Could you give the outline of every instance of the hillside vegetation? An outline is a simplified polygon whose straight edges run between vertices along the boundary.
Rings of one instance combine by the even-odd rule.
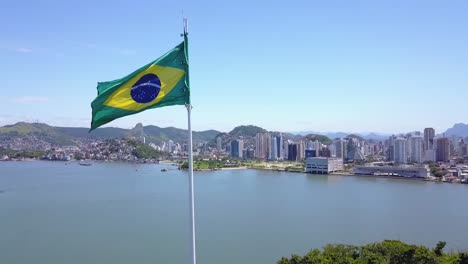
[[[263,133],[268,131],[260,127],[252,125],[243,125],[241,126],[235,127],[235,128],[227,134],[232,137],[241,137],[239,136],[248,137],[255,137],[257,133]]]
[[[21,122],[13,125],[9,125],[0,127],[0,144],[6,144],[10,141],[15,139],[20,140],[27,139],[31,141],[37,141],[45,142],[54,146],[76,145],[76,140],[89,139],[110,139],[132,137],[137,137],[146,136],[146,143],[151,143],[160,144],[164,141],[172,140],[175,142],[186,142],[188,139],[188,130],[171,127],[163,128],[156,126],[145,126],[138,124],[134,129],[127,129],[108,127],[96,129],[89,133],[89,128],[71,127],[56,127],[45,124],[37,123],[29,123]],[[214,130],[209,130],[205,131],[193,131],[193,139],[195,143],[209,141],[215,138],[221,132]]]
[[[326,136],[317,134],[309,134],[305,136],[306,139],[314,141],[316,140],[320,142],[320,143],[327,144],[325,145],[331,144],[332,140]]]

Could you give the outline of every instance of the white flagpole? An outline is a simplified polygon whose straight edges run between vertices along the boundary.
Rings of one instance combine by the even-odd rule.
[[[190,250],[191,252],[191,259],[190,264],[196,264],[196,246],[195,223],[195,219],[194,196],[194,187],[193,164],[193,147],[192,136],[191,119],[191,115],[192,105],[188,104],[186,105],[188,116],[188,123],[189,143],[188,149],[189,155],[188,159],[189,169],[189,186],[190,220],[191,242]],[[187,20],[188,19],[184,18],[184,35],[186,36],[188,33],[188,25]]]
[[[189,144],[189,150],[188,148],[189,154],[188,160],[189,168],[189,186],[190,220],[191,242],[191,264],[196,264],[196,247],[195,224],[195,219],[194,196],[194,187],[193,164],[192,134],[191,123],[191,113],[192,105],[186,105],[187,110],[188,114],[188,122]]]

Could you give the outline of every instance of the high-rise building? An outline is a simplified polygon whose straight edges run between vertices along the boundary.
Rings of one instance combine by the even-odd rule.
[[[289,144],[290,144],[289,140],[285,140],[284,142],[283,140],[283,155],[284,153],[283,158],[284,160],[288,160],[289,150]]]
[[[277,159],[282,160],[284,155],[283,146],[283,138],[281,133],[280,133],[276,136],[277,150]]]
[[[272,160],[282,160],[284,155],[283,144],[283,138],[280,132],[279,134],[278,134],[271,136],[271,143],[269,155],[269,159]]]
[[[309,150],[313,149],[314,145],[314,141],[310,140],[306,141],[308,142],[305,142],[305,149],[308,150]]]
[[[410,156],[410,161],[416,163],[422,163],[423,159],[423,141],[422,137],[418,136],[411,136],[409,139],[409,144],[410,152],[409,150]]]
[[[241,140],[232,140],[231,143],[231,157],[238,158],[242,158],[243,152],[243,141]]]
[[[169,140],[168,143],[168,151],[169,153],[173,153],[175,146],[173,141],[171,140]]]
[[[314,141],[310,140],[305,144],[305,150],[314,151],[315,151],[315,153],[313,157],[318,157],[321,155],[319,155],[321,148],[321,143],[317,140]],[[304,157],[307,158],[307,155]]]
[[[435,133],[435,132],[434,128],[425,128],[424,131],[424,145],[423,147],[424,151],[428,150],[432,150],[433,148]]]
[[[328,146],[328,148],[330,152],[330,157],[336,157],[336,147],[334,143],[332,143],[332,144]]]
[[[255,150],[256,158],[263,159],[265,159],[264,152],[265,154],[264,145],[264,140],[263,133],[258,133],[256,134],[255,145]]]
[[[176,143],[175,146],[175,153],[180,153],[182,150],[181,145],[178,143]]]
[[[222,139],[219,135],[219,138],[218,136],[216,140],[217,144],[217,149],[219,152],[222,148]]]
[[[394,160],[396,163],[400,163],[404,164],[407,162],[407,158],[406,153],[407,155],[406,148],[406,139],[402,138],[399,138],[394,141]]]
[[[435,139],[436,151],[436,161],[444,162],[448,162],[450,159],[450,143],[448,138],[442,137],[444,138],[437,138]]]
[[[390,145],[392,146],[388,146],[387,151],[386,149],[387,159],[389,161],[393,161],[395,160],[394,155],[394,145]]]
[[[345,157],[344,153],[345,149],[344,144],[345,144],[343,138],[342,140],[341,138],[334,141],[335,151],[336,154],[334,155],[338,158],[340,158],[344,159]]]
[[[322,157],[331,157],[331,153],[330,149],[326,148],[322,148],[319,152],[319,156]]]
[[[463,139],[461,139],[458,144],[458,152],[461,157],[462,155],[462,157],[467,155],[467,151],[466,153],[467,147],[467,143],[466,145]]]
[[[246,149],[245,153],[247,154],[243,156],[246,158],[251,159],[253,159],[255,156],[254,149],[250,148],[249,148],[247,149]]]
[[[272,160],[277,160],[278,158],[278,151],[277,146],[278,148],[277,142],[277,138],[276,136],[272,136],[271,139],[271,148],[270,155],[269,159]]]
[[[303,141],[299,141],[301,142],[297,143],[297,161],[303,161],[305,158],[305,143]]]
[[[290,143],[288,147],[288,160],[291,161],[296,161],[297,159],[297,144],[295,143]]]
[[[268,159],[270,156],[271,141],[271,137],[270,133],[257,133],[256,136],[255,147],[256,145],[255,152],[256,158],[263,159]]]

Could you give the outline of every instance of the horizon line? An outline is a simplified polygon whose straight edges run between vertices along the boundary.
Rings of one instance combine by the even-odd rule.
[[[413,131],[405,132],[392,133],[388,132],[366,131],[355,132],[335,131],[314,131],[312,130],[288,131],[268,130],[262,127],[251,124],[246,125],[238,125],[234,127],[234,128],[227,132],[219,130],[213,128],[204,130],[198,130],[194,132],[200,132],[212,130],[222,133],[228,133],[234,129],[241,126],[255,126],[267,130],[267,132],[276,132],[287,133],[299,136],[304,136],[301,134],[336,134],[341,133],[349,135],[356,134],[363,136],[366,136],[370,134],[374,134],[378,136],[386,136],[399,135],[411,133],[416,132],[422,132],[417,130]],[[0,126],[1,127],[9,126],[13,126],[20,123],[35,124],[43,124],[54,127],[77,128],[89,129],[88,127],[82,126],[61,126],[53,125],[43,122],[35,122],[19,121],[12,124],[5,124]],[[164,127],[152,124],[144,125],[140,122],[137,122],[133,127],[129,128],[120,127],[116,126],[103,126],[97,129],[106,128],[110,128],[123,129],[130,130],[134,128],[139,124],[143,125],[143,127],[148,126],[153,126],[161,128],[174,128],[183,130],[187,130],[187,128],[181,128],[174,126],[170,126]],[[453,127],[460,124],[468,126],[468,123],[461,123],[455,123]],[[449,128],[447,128],[444,132],[436,134],[439,135],[444,134]]]

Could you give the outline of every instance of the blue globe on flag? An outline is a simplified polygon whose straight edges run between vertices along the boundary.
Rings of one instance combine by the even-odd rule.
[[[146,74],[141,77],[132,87],[130,93],[133,100],[139,103],[148,103],[154,100],[158,95],[160,91],[161,87],[161,82],[159,78],[154,74]]]

